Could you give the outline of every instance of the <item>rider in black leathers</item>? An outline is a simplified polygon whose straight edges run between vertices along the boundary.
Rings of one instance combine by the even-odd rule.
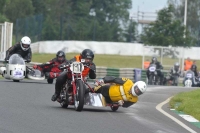
[[[186,71],[184,81],[183,79],[183,84],[184,84],[188,77],[189,74],[190,75],[192,76],[188,78],[191,78],[192,80],[192,87],[195,87],[200,86],[199,78],[198,75],[197,71],[197,67],[194,63],[188,71]]]
[[[21,39],[21,40],[20,42],[9,48],[6,52],[6,54],[5,61],[9,60],[10,56],[13,54],[17,54],[21,55],[22,58],[28,62],[31,62],[32,54],[31,48],[30,47],[31,41],[29,37],[25,36]]]
[[[179,78],[181,74],[181,72],[180,65],[177,61],[172,68],[171,67],[169,74],[168,72],[168,77],[167,75],[164,81],[164,85],[169,81],[173,81],[174,79],[175,77],[176,79],[176,75],[178,79]]]
[[[161,71],[162,68],[163,70],[163,67],[159,61],[158,62],[156,57],[152,57],[152,61],[149,66],[152,64],[155,64],[156,65],[156,69],[157,73],[160,78],[160,85],[163,85],[164,77],[164,75]],[[150,76],[149,72],[149,68],[148,66],[146,73],[148,79],[149,81],[149,76]]]

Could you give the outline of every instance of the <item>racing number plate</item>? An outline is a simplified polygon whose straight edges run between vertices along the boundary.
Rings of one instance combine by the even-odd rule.
[[[156,67],[150,67],[149,70],[150,72],[154,72],[156,69]]]
[[[23,71],[21,70],[14,70],[13,72],[13,76],[19,78],[21,78],[23,75]]]
[[[188,78],[192,78],[192,74],[190,73],[189,73],[185,76]]]

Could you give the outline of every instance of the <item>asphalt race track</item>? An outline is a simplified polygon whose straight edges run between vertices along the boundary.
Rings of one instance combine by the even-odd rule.
[[[129,108],[121,108],[116,112],[112,112],[109,107],[102,108],[96,107],[84,106],[83,112],[78,112],[74,110],[73,106],[70,106],[67,110],[60,107],[59,103],[50,101],[51,97],[54,92],[54,84],[49,84],[45,81],[24,80],[18,83],[10,80],[0,79],[0,133],[70,133],[187,133],[191,132],[196,133],[200,133],[200,129],[188,122],[171,111],[169,109],[168,103],[164,104],[162,108],[166,113],[184,123],[185,127],[176,122],[156,109],[156,106],[163,102],[175,94],[182,91],[189,91],[196,88],[173,87],[169,87],[149,86],[146,93],[139,97],[139,102]]]

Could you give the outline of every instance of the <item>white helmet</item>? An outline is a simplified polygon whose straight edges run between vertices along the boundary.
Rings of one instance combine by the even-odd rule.
[[[138,96],[142,94],[146,91],[147,87],[145,82],[143,81],[138,81],[132,86],[131,91],[133,96]]]
[[[20,44],[22,49],[25,51],[26,51],[30,48],[31,40],[28,36],[24,36],[21,40]]]

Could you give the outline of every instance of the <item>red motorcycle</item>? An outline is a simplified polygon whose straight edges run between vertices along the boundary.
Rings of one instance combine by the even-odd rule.
[[[83,72],[85,66],[80,62],[73,62],[72,64],[68,65],[67,65],[60,69],[66,69],[63,71],[67,71],[68,78],[65,85],[63,87],[60,94],[60,99],[57,101],[60,103],[61,107],[66,108],[69,106],[67,105],[74,105],[75,110],[78,111],[82,111],[82,110],[85,104],[86,105],[98,107],[103,107],[110,106],[111,110],[114,111],[118,110],[118,109],[120,105],[117,103],[107,103],[104,97],[99,93],[95,93],[92,88],[86,81],[83,77],[82,74],[82,70]],[[87,87],[89,92],[88,93],[84,93],[86,92],[86,85]]]
[[[59,101],[61,106],[64,108],[67,108],[69,104],[70,105],[74,105],[75,110],[78,111],[82,111],[84,104],[85,89],[86,89],[84,82],[83,75],[82,77],[82,72],[84,69],[84,65],[80,62],[73,62],[72,64],[64,66],[65,70],[63,71],[67,71],[68,78],[65,85],[61,91],[60,96],[60,100],[62,101]]]

